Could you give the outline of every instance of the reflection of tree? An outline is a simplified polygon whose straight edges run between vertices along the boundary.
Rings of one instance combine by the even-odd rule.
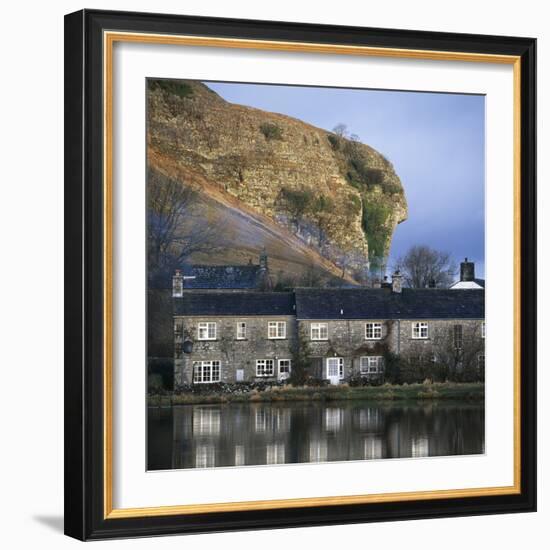
[[[197,210],[198,200],[197,192],[189,185],[183,184],[153,169],[149,169],[147,187],[148,192],[147,197],[148,221],[147,225],[148,249],[148,265],[150,284],[159,283],[187,258],[194,253],[212,249],[212,243],[218,229],[209,216]]]

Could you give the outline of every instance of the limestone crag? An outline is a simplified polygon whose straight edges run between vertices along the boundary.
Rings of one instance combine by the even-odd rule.
[[[358,272],[366,267],[369,257],[387,255],[395,226],[406,218],[407,207],[402,185],[391,164],[379,153],[370,147],[287,116],[229,103],[200,82],[152,80],[148,83],[148,155],[150,164],[167,159],[202,181],[207,181],[248,208],[282,226],[322,256],[344,271]]]

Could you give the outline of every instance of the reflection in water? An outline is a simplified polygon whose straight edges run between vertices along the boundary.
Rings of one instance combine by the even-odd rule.
[[[235,456],[234,465],[236,466],[240,466],[245,465],[245,449],[244,445],[236,445],[235,448]]]
[[[332,407],[325,410],[325,426],[327,432],[334,432],[339,430],[342,424],[343,410],[340,408],[334,408]]]
[[[375,459],[382,458],[382,440],[377,436],[367,436],[364,441],[364,459]]]
[[[219,435],[221,422],[220,423],[221,413],[220,409],[197,407],[193,413],[193,436],[215,436]]]
[[[215,450],[214,445],[209,445],[197,444],[195,452],[195,468],[206,468],[215,466]]]
[[[484,453],[484,409],[482,403],[378,403],[359,401],[342,402],[256,403],[178,406],[164,409],[150,408],[148,428],[148,470],[293,463],[475,454]]]
[[[267,444],[266,451],[266,464],[285,464],[285,447],[284,443],[271,443]]]
[[[327,443],[326,439],[311,440],[309,450],[309,462],[323,462],[327,461],[328,451]]]

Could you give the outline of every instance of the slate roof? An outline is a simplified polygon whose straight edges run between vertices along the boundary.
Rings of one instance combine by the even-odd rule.
[[[460,281],[460,280],[454,283],[449,287],[452,288],[472,288],[471,286],[472,284],[476,284],[480,287],[484,289],[485,287],[485,279],[475,278],[473,280],[469,281]]]
[[[223,316],[280,315],[295,315],[295,307],[294,294],[290,292],[211,292],[206,293],[195,292],[191,293],[185,293],[183,297],[174,299],[174,315],[193,316]]]
[[[296,314],[298,319],[321,319],[326,320],[347,319],[484,319],[484,290],[471,290],[459,292],[448,289],[403,289],[402,293],[393,293],[391,289],[383,288],[381,289],[296,289]]]
[[[240,289],[244,290],[249,289],[256,289],[260,287],[265,271],[258,265],[228,266],[193,265],[183,268],[183,276],[194,276],[194,279],[186,279],[184,282],[184,289]]]

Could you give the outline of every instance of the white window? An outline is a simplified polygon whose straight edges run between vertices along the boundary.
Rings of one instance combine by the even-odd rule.
[[[212,383],[219,382],[221,378],[221,374],[220,361],[199,361],[193,363],[193,379],[194,383]]]
[[[311,340],[328,340],[328,323],[311,323]]]
[[[198,325],[198,340],[216,340],[216,322],[200,322]]]
[[[286,322],[282,321],[269,321],[268,324],[268,339],[282,339],[286,338]]]
[[[241,322],[237,323],[237,332],[236,337],[239,341],[240,340],[246,339],[246,323],[244,322]]]
[[[412,325],[412,339],[428,339],[428,322],[414,322]]]
[[[481,337],[484,338],[485,338],[485,331],[486,327],[485,326],[485,322],[482,322],[481,325]]]
[[[256,376],[261,377],[269,377],[274,376],[274,359],[264,359],[256,361]]]
[[[365,339],[382,339],[382,324],[377,322],[372,323],[365,323]]]
[[[375,374],[383,372],[382,360],[382,356],[365,356],[360,358],[360,371],[361,375]]]
[[[285,379],[289,377],[291,372],[291,360],[289,359],[279,359],[278,363],[279,373],[279,378],[281,379]]]

